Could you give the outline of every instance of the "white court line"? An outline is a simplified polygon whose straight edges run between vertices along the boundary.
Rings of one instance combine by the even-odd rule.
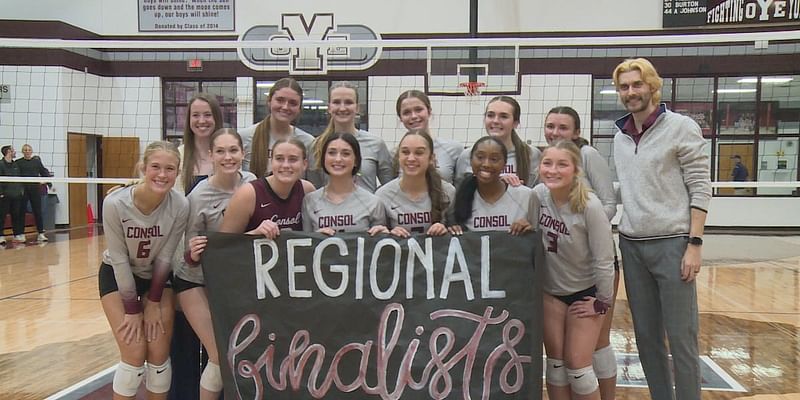
[[[699,357],[704,362],[719,376],[730,386],[730,389],[713,389],[718,391],[739,392],[748,392],[748,390],[739,383],[708,356],[703,355]]]
[[[82,388],[105,377],[110,374],[113,374],[116,369],[116,364],[91,376],[83,380],[48,397],[44,400],[57,400],[61,399]]]
[[[712,391],[737,392],[747,392],[749,391],[740,384],[709,357],[702,354],[699,358],[704,363],[726,383],[731,388],[705,387],[701,386],[701,390]],[[645,383],[645,385],[630,383],[619,383],[618,381],[617,387],[632,388],[649,388]],[[635,357],[641,363],[638,353],[615,353],[619,356]]]

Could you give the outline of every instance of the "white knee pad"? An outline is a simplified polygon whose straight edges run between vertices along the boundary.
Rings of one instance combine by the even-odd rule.
[[[599,388],[597,378],[591,365],[586,367],[574,370],[569,368],[566,373],[569,377],[570,386],[573,392],[580,395],[587,395],[592,393]]]
[[[220,392],[223,388],[223,383],[219,365],[209,361],[204,369],[200,379],[200,386],[208,391],[216,393]]]
[[[114,392],[122,396],[131,397],[136,395],[139,386],[144,378],[145,368],[144,366],[136,367],[121,361],[118,365],[113,379],[112,388]]]
[[[161,365],[154,365],[150,363],[147,364],[146,378],[145,382],[147,390],[153,393],[165,393],[169,391],[171,385],[172,371],[170,359],[169,358]]]
[[[593,353],[593,368],[598,379],[606,379],[615,377],[617,374],[617,370],[616,357],[613,349],[611,345],[610,345],[598,350]]]
[[[556,386],[568,386],[569,382],[567,374],[567,369],[562,360],[550,358],[547,358],[546,363],[546,382],[551,385]]]

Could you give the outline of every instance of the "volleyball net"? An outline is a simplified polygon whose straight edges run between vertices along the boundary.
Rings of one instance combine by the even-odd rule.
[[[255,27],[237,37],[177,40],[167,37],[148,40],[69,40],[0,38],[0,145],[13,145],[19,158],[23,144],[29,144],[55,175],[54,183],[64,193],[71,179],[84,179],[90,183],[118,184],[134,177],[133,167],[148,142],[165,139],[180,143],[186,123],[187,102],[196,92],[208,92],[220,100],[224,126],[238,128],[249,126],[267,116],[266,96],[275,80],[292,75],[305,91],[298,127],[317,135],[327,126],[328,89],[333,81],[347,80],[358,86],[359,108],[357,126],[383,138],[392,150],[406,131],[397,115],[396,100],[403,91],[414,89],[426,93],[432,102],[431,131],[438,137],[456,140],[466,147],[485,134],[483,115],[488,100],[497,95],[512,96],[522,105],[518,134],[532,146],[545,146],[543,127],[547,112],[555,106],[571,106],[581,117],[581,134],[607,158],[613,170],[613,121],[625,114],[610,78],[612,69],[623,59],[643,56],[652,60],[665,79],[662,98],[672,109],[695,118],[708,139],[716,195],[732,195],[735,187],[753,187],[749,195],[796,195],[800,120],[793,105],[800,101],[800,71],[771,74],[716,72],[697,75],[681,65],[706,60],[759,57],[746,62],[767,62],[800,53],[800,31],[655,35],[444,38],[381,36],[360,25],[338,26],[318,40],[298,40],[276,26]],[[732,155],[741,155],[750,173],[749,182],[731,182]]]

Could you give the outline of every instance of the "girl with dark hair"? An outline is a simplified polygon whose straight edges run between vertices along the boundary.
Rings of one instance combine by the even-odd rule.
[[[417,90],[407,90],[400,95],[396,102],[396,112],[401,121],[406,129],[411,130],[419,129],[426,130],[431,133],[429,126],[432,112],[431,102],[429,97],[424,92]],[[435,166],[443,180],[452,184],[454,178],[456,163],[459,156],[464,150],[463,144],[450,140],[431,136],[433,140],[433,152],[435,155]]]
[[[380,187],[376,193],[387,209],[387,216],[392,235],[407,238],[412,233],[425,233],[436,236],[447,234],[444,218],[447,209],[455,193],[454,186],[442,180],[434,165],[435,157],[433,152],[434,142],[426,131],[421,129],[408,131],[400,141],[395,157],[395,161],[402,172],[401,176]]]
[[[170,142],[152,142],[146,149],[138,168],[142,177],[139,182],[112,190],[106,197],[103,206],[103,223],[107,248],[103,254],[98,276],[101,303],[120,351],[120,362],[117,367],[112,386],[114,399],[134,399],[142,381],[145,381],[149,399],[165,399],[170,388],[172,373],[170,358],[170,339],[172,334],[174,311],[172,291],[169,287],[170,262],[185,229],[189,211],[188,202],[182,194],[172,189],[179,173],[180,159],[177,148]]]
[[[271,240],[277,237],[282,230],[302,231],[303,227],[302,205],[305,195],[315,190],[311,183],[302,179],[307,167],[306,146],[297,138],[287,138],[276,141],[271,150],[272,173],[268,177],[258,179],[238,189],[232,198],[221,227],[222,232],[244,233],[254,235],[263,235]]]
[[[544,130],[546,141],[551,145],[559,140],[565,140],[573,142],[580,150],[581,161],[584,174],[582,178],[602,203],[605,214],[609,221],[614,217],[617,211],[616,193],[613,187],[613,177],[607,162],[599,152],[580,136],[580,118],[576,110],[568,106],[559,106],[551,109],[546,116]],[[616,356],[610,342],[610,333],[619,279],[619,262],[615,253],[614,263],[615,273],[613,288],[614,292],[596,347],[593,357],[593,366],[599,382],[601,400],[611,400],[615,398],[617,375]]]
[[[484,124],[487,134],[496,138],[507,148],[508,157],[502,173],[504,181],[514,186],[522,184],[532,188],[536,184],[537,170],[541,154],[537,148],[530,146],[522,140],[516,130],[519,126],[521,115],[521,109],[519,104],[514,98],[507,96],[496,96],[488,102],[484,116]],[[470,155],[468,151],[464,151],[459,158],[456,167],[456,185],[470,173]]]
[[[184,131],[183,142],[178,149],[183,167],[175,187],[187,196],[198,183],[209,177],[213,171],[213,162],[210,155],[211,135],[223,126],[221,109],[215,97],[207,93],[198,93],[191,98],[188,104],[188,111]],[[201,371],[196,367],[202,363],[201,343],[189,324],[182,310],[176,310],[174,321],[174,333],[170,348],[172,361],[176,372],[173,376],[173,382],[170,392],[170,398],[196,397]],[[180,239],[177,249],[177,254],[184,254],[184,242]]]
[[[616,196],[613,186],[613,178],[608,164],[601,154],[584,139],[580,135],[580,118],[576,110],[568,106],[559,106],[551,109],[546,116],[544,130],[545,139],[550,144],[561,139],[571,141],[580,149],[583,170],[590,187],[602,202],[606,215],[610,221],[617,212],[616,203]]]
[[[223,127],[221,108],[214,97],[206,93],[198,93],[190,99],[185,124],[182,144],[178,149],[183,167],[180,178],[177,182],[177,189],[187,194],[191,192],[192,188],[200,181],[207,178],[211,174],[213,166],[208,153],[211,135],[217,130]]]
[[[272,169],[270,162],[272,158],[270,152],[275,143],[279,140],[293,137],[299,139],[308,150],[315,137],[293,125],[302,111],[303,91],[299,84],[292,78],[288,77],[277,80],[270,88],[267,98],[267,108],[270,114],[257,124],[240,130],[244,146],[244,160],[242,164],[242,169],[253,172],[259,179],[268,176]]]
[[[397,177],[392,167],[391,156],[385,142],[379,137],[356,127],[356,118],[359,111],[357,87],[351,83],[346,81],[332,83],[329,94],[328,112],[330,116],[328,125],[321,135],[312,144],[309,159],[310,168],[307,177],[317,187],[323,187],[328,176],[324,172],[322,160],[324,153],[323,148],[329,137],[335,133],[350,133],[360,144],[362,159],[359,164],[359,168],[354,175],[358,185],[364,188],[371,193],[374,193],[378,186],[378,180],[382,185]]]
[[[326,186],[306,195],[303,204],[303,230],[309,232],[320,232],[331,236],[338,232],[366,232],[370,234],[387,233],[385,209],[380,199],[366,189],[356,184],[353,178],[362,167],[362,155],[358,140],[351,133],[336,133],[328,134],[321,146],[321,168],[328,177]]]
[[[538,205],[532,203],[532,193],[530,188],[521,185],[513,186],[500,179],[507,164],[508,151],[502,142],[493,136],[484,136],[475,143],[470,152],[470,162],[473,173],[463,181],[457,190],[451,212],[452,216],[448,218],[449,230],[452,234],[461,235],[465,230],[476,231],[507,231],[513,235],[517,235],[533,230],[531,221],[535,221],[535,214],[538,210]]]
[[[611,227],[598,198],[590,191],[582,178],[580,150],[570,141],[561,140],[554,143],[544,151],[539,169],[541,182],[533,189],[541,205],[538,223],[545,251],[544,293],[544,344],[547,355],[546,378],[548,397],[553,400],[574,399],[600,400],[598,381],[593,362],[593,355],[605,317],[613,297],[614,272],[613,267],[614,256]],[[616,362],[612,366],[616,372]]]
[[[173,285],[181,309],[206,351],[208,361],[201,375],[199,385],[199,398],[209,400],[217,399],[222,389],[219,354],[214,337],[203,272],[200,263],[200,257],[207,244],[207,237],[198,234],[204,231],[217,231],[220,225],[229,201],[235,189],[256,178],[252,173],[240,171],[243,154],[241,137],[233,129],[224,128],[215,132],[211,138],[211,146],[209,150],[213,164],[213,174],[209,178],[198,183],[188,196],[190,210],[185,239],[185,252],[176,254],[173,273]]]

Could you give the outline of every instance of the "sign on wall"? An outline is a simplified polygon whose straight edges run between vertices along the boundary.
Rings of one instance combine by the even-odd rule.
[[[276,46],[267,48],[245,47],[238,49],[239,59],[249,68],[261,71],[289,71],[290,75],[302,74],[325,75],[329,69],[334,71],[353,70],[364,70],[375,64],[380,57],[381,47],[346,47],[336,46],[337,42],[353,40],[380,40],[380,36],[367,26],[358,24],[337,24],[333,13],[316,13],[309,15],[298,13],[285,13],[280,15],[279,23],[275,25],[257,25],[249,29],[240,36],[240,41],[244,43],[248,41],[268,41],[276,44]],[[293,41],[323,41],[330,42],[331,46],[321,47],[281,47],[277,45]]]
[[[10,103],[11,101],[11,85],[5,84],[0,84],[0,103]]]
[[[235,29],[234,17],[235,13],[234,0],[138,0],[139,32],[189,32],[212,31],[231,31]]]
[[[663,0],[663,27],[708,26],[754,25],[773,24],[796,24],[800,22],[800,0]]]
[[[534,268],[534,244],[541,243],[538,235],[512,236],[506,233],[469,233],[459,237],[428,237],[422,234],[408,239],[341,234],[332,237],[284,231],[275,241],[243,235],[209,233],[209,245],[202,258],[225,388],[225,397],[233,399],[291,398],[386,399],[472,398],[477,399],[541,399],[542,354],[541,337],[541,271]]]

